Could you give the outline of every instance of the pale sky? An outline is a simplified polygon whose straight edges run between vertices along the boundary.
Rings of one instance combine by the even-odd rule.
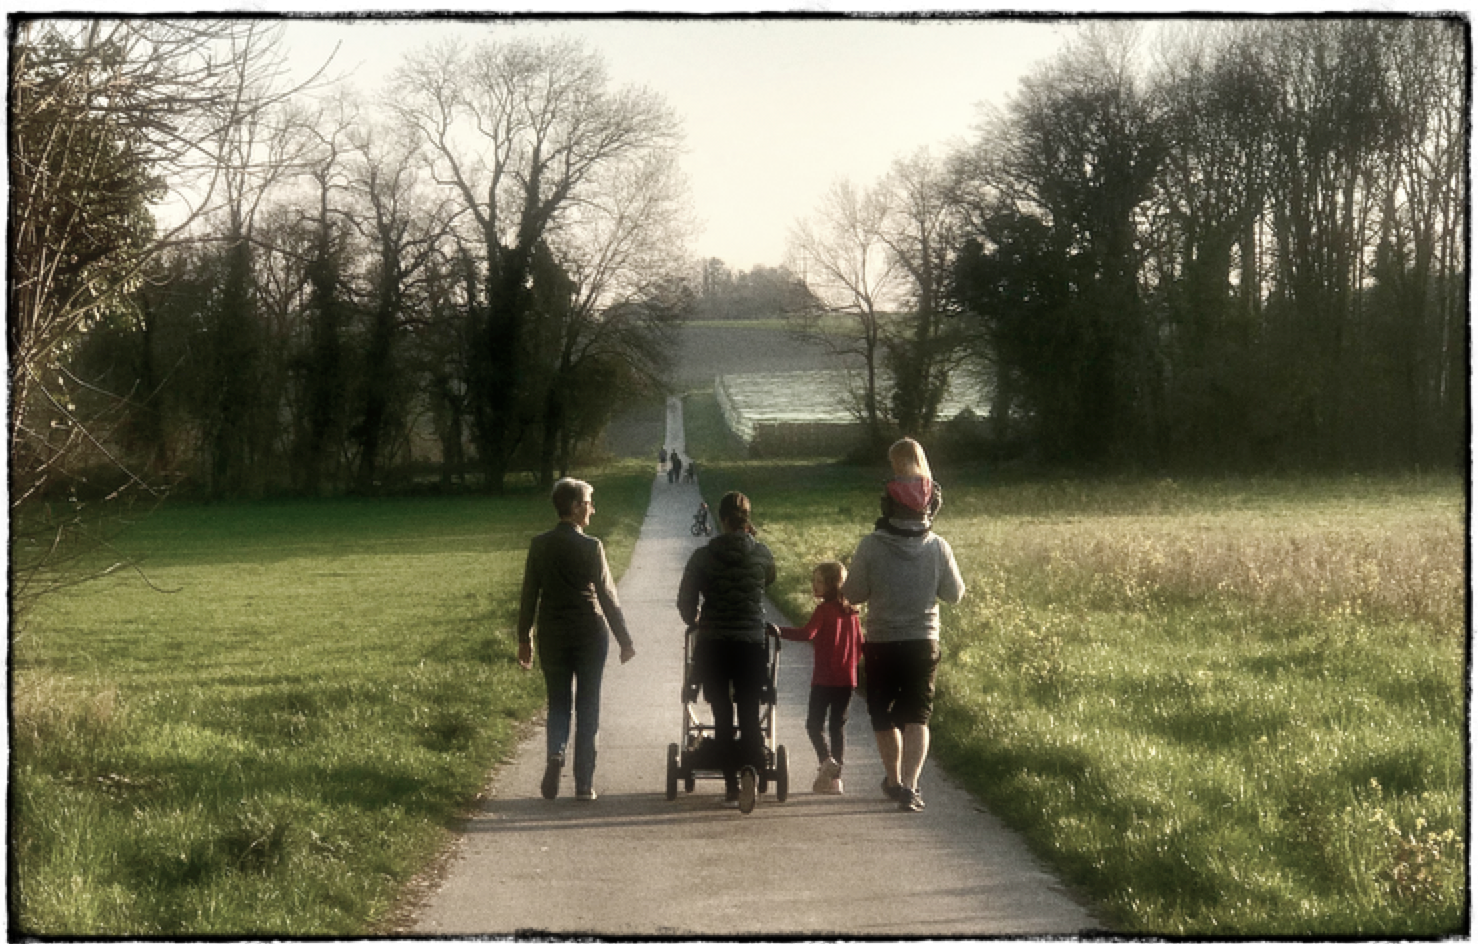
[[[696,258],[717,257],[739,270],[783,263],[787,231],[797,219],[810,215],[831,182],[845,175],[862,186],[880,179],[893,160],[927,145],[941,154],[952,140],[970,136],[982,102],[1003,106],[1024,75],[1055,54],[1075,28],[1073,19],[974,18],[912,22],[898,19],[661,19],[414,20],[287,23],[287,40],[299,65],[319,60],[342,41],[334,70],[348,72],[366,91],[386,77],[405,52],[452,35],[472,43],[491,36],[569,36],[583,39],[606,60],[612,86],[642,85],[661,95],[682,120],[686,140],[682,162],[701,229],[691,248]]]

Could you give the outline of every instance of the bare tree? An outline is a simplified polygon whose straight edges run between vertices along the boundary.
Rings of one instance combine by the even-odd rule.
[[[435,301],[429,279],[442,254],[452,211],[448,201],[436,199],[427,187],[417,141],[394,126],[368,122],[355,137],[356,156],[350,182],[361,208],[354,222],[370,244],[368,318],[363,361],[356,387],[350,436],[357,449],[354,489],[367,493],[374,489],[388,454],[393,430],[408,420],[413,385],[406,342],[416,328],[425,333],[439,333],[442,326],[429,324],[452,310]]]
[[[687,212],[686,189],[672,154],[654,151],[642,159],[601,168],[599,187],[593,187],[589,198],[570,210],[548,236],[553,258],[567,282],[568,303],[545,313],[535,332],[543,339],[536,352],[545,393],[540,433],[539,476],[543,485],[552,482],[556,465],[567,472],[579,431],[596,432],[619,405],[662,388],[673,331],[690,306],[680,287],[690,265],[684,250],[693,227]],[[599,393],[584,381],[588,374],[623,378],[620,384],[607,383]]]
[[[401,120],[421,134],[433,156],[434,177],[457,193],[481,243],[482,296],[473,338],[470,400],[481,458],[491,487],[500,490],[514,452],[527,427],[529,409],[518,398],[530,367],[527,352],[533,314],[532,275],[536,250],[572,210],[600,189],[601,169],[668,148],[677,140],[677,124],[664,104],[646,90],[609,90],[601,59],[578,44],[563,41],[548,43],[487,43],[469,52],[458,46],[435,47],[408,61],[398,74],[391,103]]]
[[[91,530],[77,500],[59,517],[56,504],[30,514],[33,501],[67,496],[87,467],[107,467],[122,486],[108,497],[158,491],[116,454],[107,428],[122,411],[117,401],[94,415],[82,415],[76,393],[92,384],[69,372],[68,357],[89,325],[132,310],[134,295],[154,262],[218,203],[222,147],[227,129],[268,105],[242,79],[270,68],[271,35],[249,20],[22,20],[11,58],[11,218],[9,303],[11,508],[16,557],[12,599],[21,606],[43,587],[72,579],[55,569]],[[166,193],[187,195],[172,209],[166,229],[157,227],[153,210]]]
[[[1166,438],[1172,451],[1244,463],[1264,411],[1253,406],[1259,373],[1255,355],[1262,300],[1263,262],[1258,249],[1258,229],[1265,212],[1268,182],[1269,117],[1278,93],[1250,23],[1233,23],[1182,28],[1164,47],[1152,93],[1165,115],[1165,151],[1154,194],[1145,209],[1141,237],[1147,248],[1144,281],[1158,297],[1165,313],[1161,330],[1166,360],[1173,365],[1166,379]]]
[[[883,183],[888,211],[880,229],[880,239],[906,276],[913,309],[899,331],[887,340],[887,360],[893,376],[893,417],[902,431],[912,436],[926,432],[935,421],[963,347],[960,334],[948,318],[946,280],[954,256],[961,244],[958,208],[952,194],[952,179],[945,164],[924,148],[896,161]]]
[[[885,190],[879,186],[860,190],[849,180],[838,180],[829,188],[811,217],[796,222],[790,229],[788,251],[790,267],[800,272],[818,303],[792,316],[800,335],[819,342],[835,354],[861,361],[861,373],[854,409],[872,444],[883,441],[889,416],[888,406],[879,391],[887,313],[896,312],[903,299],[905,276],[896,254],[890,252],[883,238],[883,226],[890,213]],[[840,316],[845,327],[836,330],[834,316]]]

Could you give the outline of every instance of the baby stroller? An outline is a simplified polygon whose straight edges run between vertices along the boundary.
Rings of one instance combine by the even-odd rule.
[[[698,707],[701,697],[701,685],[695,675],[693,661],[696,632],[691,626],[685,635],[684,681],[682,688],[683,716],[682,743],[669,743],[667,760],[666,795],[668,800],[676,800],[679,781],[683,783],[685,792],[693,792],[697,779],[722,779],[723,775],[713,724],[699,721]],[[765,766],[758,770],[758,791],[763,794],[774,784],[776,801],[784,803],[788,797],[788,760],[785,746],[776,744],[780,638],[767,628],[765,641],[768,670],[766,680],[761,692],[760,723],[764,744]]]

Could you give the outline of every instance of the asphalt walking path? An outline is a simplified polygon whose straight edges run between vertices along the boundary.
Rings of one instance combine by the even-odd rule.
[[[683,627],[674,605],[682,566],[704,539],[688,533],[701,496],[699,483],[670,484],[664,472],[654,476],[651,501],[633,557],[617,589],[638,656],[622,666],[613,651],[604,676],[595,802],[576,801],[568,768],[557,801],[544,800],[538,791],[546,760],[542,727],[525,740],[513,761],[498,771],[487,797],[460,835],[446,875],[413,919],[416,936],[482,937],[528,936],[593,937],[1011,938],[1079,935],[1096,930],[1095,920],[1031,854],[1023,842],[929,762],[919,784],[928,808],[921,813],[903,813],[880,792],[882,772],[861,698],[854,698],[847,730],[843,796],[811,793],[817,763],[803,726],[812,663],[810,645],[790,642],[782,648],[776,733],[789,758],[789,798],[780,804],[772,787],[750,815],[722,807],[722,781],[699,779],[693,792],[665,799],[667,744],[682,740]],[[680,402],[669,402],[667,448],[686,455]]]

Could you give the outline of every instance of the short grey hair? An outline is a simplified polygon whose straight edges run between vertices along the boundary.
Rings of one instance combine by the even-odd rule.
[[[593,486],[581,480],[565,476],[555,483],[552,493],[552,501],[559,517],[563,518],[572,515],[576,505],[581,502],[588,501],[593,492]]]

